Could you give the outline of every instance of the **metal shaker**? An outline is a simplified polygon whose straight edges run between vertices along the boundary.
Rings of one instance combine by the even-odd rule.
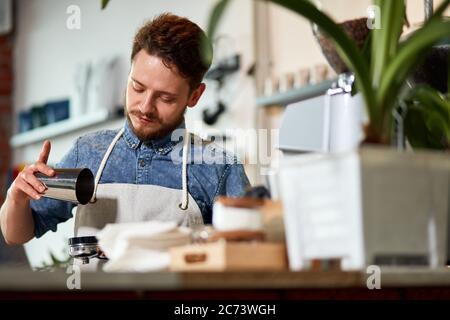
[[[55,174],[52,178],[41,173],[37,173],[36,177],[48,188],[43,195],[44,197],[72,202],[84,205],[88,203],[92,197],[94,190],[94,176],[90,169],[86,168],[63,168],[59,169],[54,169]]]

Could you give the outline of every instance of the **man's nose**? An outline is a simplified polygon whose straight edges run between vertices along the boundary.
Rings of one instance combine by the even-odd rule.
[[[149,114],[154,112],[156,108],[155,103],[154,104],[155,99],[153,99],[153,95],[150,91],[146,96],[143,102],[141,103],[139,108],[142,114]]]

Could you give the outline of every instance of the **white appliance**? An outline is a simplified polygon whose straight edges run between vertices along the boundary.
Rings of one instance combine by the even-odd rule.
[[[318,152],[322,153],[337,152],[342,152],[354,149],[358,146],[363,138],[363,125],[366,120],[366,115],[363,102],[360,93],[352,97],[351,90],[354,79],[354,75],[340,75],[335,87],[329,89],[325,95],[294,103],[287,106],[281,122],[279,144],[279,149],[285,152]]]

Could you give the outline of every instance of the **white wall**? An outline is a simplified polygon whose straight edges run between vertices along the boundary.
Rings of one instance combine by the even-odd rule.
[[[100,10],[100,0],[17,0],[17,26],[15,44],[15,79],[14,108],[16,112],[47,101],[68,97],[71,92],[73,75],[78,63],[87,60],[94,61],[106,56],[117,55],[121,58],[119,82],[121,89],[116,92],[118,101],[122,98],[129,65],[129,58],[133,36],[142,23],[158,14],[168,11],[189,18],[205,30],[213,2],[209,0],[134,0],[130,1],[120,0],[111,0],[106,10]],[[219,28],[219,34],[228,34],[234,50],[242,54],[243,71],[233,77],[233,81],[224,90],[223,99],[230,104],[230,110],[215,127],[221,128],[241,126],[251,128],[254,103],[253,84],[250,78],[245,76],[245,71],[253,62],[253,37],[252,0],[240,0],[232,2],[225,15]],[[54,146],[49,161],[54,163],[58,161],[66,151],[74,139],[86,130],[80,130],[51,140]],[[190,109],[187,115],[188,126],[193,126],[194,121],[200,120],[202,109],[212,104],[214,93],[211,89],[214,84],[211,84],[196,108]],[[18,148],[14,151],[14,164],[34,161],[42,141],[24,147]],[[70,5],[78,5],[81,11],[81,30],[69,30],[66,26],[66,21],[70,15],[66,11]],[[111,124],[107,123],[100,126],[89,128],[88,131],[111,126],[116,127],[121,123],[116,121]],[[218,49],[215,53],[216,58],[228,53]]]
[[[274,76],[281,76],[288,72],[295,72],[302,68],[312,68],[318,64],[327,64],[318,44],[313,35],[310,22],[299,15],[280,6],[275,4],[270,4],[271,35],[273,62],[273,67],[272,72]],[[342,21],[353,18],[365,16],[367,6],[372,2],[369,0],[321,0],[322,10],[337,21]]]
[[[24,108],[31,104],[67,96],[70,92],[73,72],[77,62],[98,59],[107,55],[120,55],[123,59],[123,84],[128,68],[132,41],[134,34],[142,23],[160,13],[168,11],[185,16],[205,28],[212,0],[172,0],[168,1],[160,0],[112,0],[105,11],[100,10],[100,0],[18,0],[18,13],[15,49],[15,99],[14,104],[17,110]],[[237,49],[242,49],[251,54],[251,41],[245,41],[251,39],[251,2],[239,0],[231,10],[234,15],[238,14],[243,18],[233,21],[225,19],[222,27],[236,38]],[[69,16],[66,12],[67,8],[74,4],[81,8],[81,30],[69,30],[66,26],[66,21]]]

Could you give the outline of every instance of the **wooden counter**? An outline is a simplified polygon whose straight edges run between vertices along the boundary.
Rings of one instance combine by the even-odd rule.
[[[450,299],[450,269],[446,268],[433,270],[419,268],[409,269],[400,269],[382,268],[381,273],[381,289],[368,289],[366,284],[369,274],[358,272],[237,272],[188,273],[158,272],[138,274],[118,273],[81,273],[81,290],[68,290],[66,282],[70,275],[61,270],[56,272],[33,272],[25,270],[7,269],[0,269],[0,299],[54,298],[63,299],[72,299],[75,295],[79,298],[118,298],[132,299],[136,298],[155,299],[302,299],[416,299],[440,298]]]

